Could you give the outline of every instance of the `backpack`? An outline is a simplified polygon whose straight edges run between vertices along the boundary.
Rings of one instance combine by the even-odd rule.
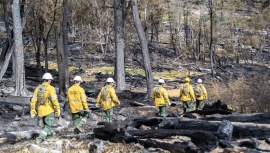
[[[46,90],[46,86],[43,85],[39,85],[37,95],[37,100],[40,105],[44,105],[46,102],[45,92]]]
[[[183,86],[183,94],[187,96],[189,93],[189,86],[190,85],[186,84],[184,85]]]
[[[155,97],[157,98],[161,98],[160,88],[158,86],[155,91]]]
[[[109,92],[109,88],[105,86],[102,94],[101,97],[102,100],[105,101],[107,100],[107,96]]]
[[[197,85],[194,89],[194,92],[196,96],[201,96],[203,94],[203,90],[201,85]]]

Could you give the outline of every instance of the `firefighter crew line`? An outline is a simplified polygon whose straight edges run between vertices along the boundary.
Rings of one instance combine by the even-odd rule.
[[[45,73],[42,77],[43,82],[35,89],[32,97],[30,103],[30,114],[32,119],[37,115],[42,118],[43,123],[44,127],[43,127],[42,131],[36,139],[36,143],[41,143],[47,138],[52,136],[53,134],[52,128],[55,117],[60,117],[61,113],[60,107],[54,87],[50,85],[53,79],[52,75],[49,73]],[[82,81],[81,76],[75,76],[73,80],[73,85],[68,89],[67,93],[66,102],[69,106],[71,113],[73,124],[73,129],[74,134],[78,134],[84,131],[83,126],[86,122],[89,117],[89,110],[87,102],[87,98],[84,89],[79,85]],[[179,98],[183,103],[183,113],[185,113],[194,110],[200,110],[204,107],[204,102],[207,98],[207,92],[203,84],[201,79],[197,79],[197,85],[193,88],[190,84],[190,78],[186,77],[184,80],[185,83],[180,86],[180,94]],[[96,100],[96,107],[100,108],[104,111],[106,118],[106,122],[113,122],[113,109],[116,105],[120,105],[120,102],[115,92],[114,86],[114,82],[113,78],[107,78],[105,86],[101,89]],[[152,93],[152,98],[154,105],[158,107],[159,111],[156,116],[166,117],[167,113],[166,112],[167,106],[171,105],[166,89],[164,88],[165,82],[163,79],[159,79],[157,85],[153,88]],[[36,104],[38,105],[36,112]]]

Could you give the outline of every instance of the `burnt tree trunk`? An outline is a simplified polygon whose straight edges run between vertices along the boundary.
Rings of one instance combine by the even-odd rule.
[[[60,32],[57,39],[57,46],[58,54],[57,59],[58,57],[59,83],[59,93],[60,95],[64,95],[67,88],[68,88],[69,84],[69,80],[68,65],[68,43],[68,36],[67,21],[68,11],[67,0],[64,0],[63,3],[64,11],[62,24],[62,28],[60,28]]]
[[[209,11],[210,21],[210,41],[209,45],[210,55],[211,71],[211,73],[212,77],[213,77],[215,73],[214,68],[214,62],[213,59],[214,61],[213,57],[214,59],[213,55],[214,57],[213,53],[214,55],[213,50],[213,24],[214,16],[213,12],[214,14],[213,9],[213,2],[212,0],[208,0]]]
[[[115,35],[116,59],[115,75],[116,79],[116,90],[120,91],[125,89],[126,84],[125,79],[125,57],[124,50],[125,46],[124,37],[124,30],[123,11],[125,2],[123,2],[120,0],[114,0],[114,19],[115,27],[114,25]]]
[[[53,20],[47,32],[47,33],[43,34],[42,37],[43,35],[44,50],[45,68],[45,71],[48,71],[48,43],[49,35],[51,31],[55,21],[56,12],[56,8],[53,13]],[[58,0],[56,0],[55,3],[54,7],[55,9],[58,2]],[[43,32],[44,33],[44,29]]]
[[[12,6],[12,13],[14,29],[13,28],[14,35],[15,53],[15,58],[16,62],[12,64],[15,64],[15,70],[12,71],[15,71],[15,83],[16,85],[14,93],[15,96],[25,96],[27,95],[27,91],[25,87],[25,77],[24,58],[24,47],[22,39],[22,24],[20,12],[20,4],[19,0],[14,0]]]
[[[146,77],[147,85],[147,91],[148,99],[150,99],[152,95],[152,90],[154,85],[152,71],[150,61],[148,46],[146,37],[143,29],[139,15],[139,14],[137,6],[137,0],[131,0],[132,10],[133,14],[134,22],[138,36],[139,36],[140,44],[141,46],[144,63],[144,68]]]

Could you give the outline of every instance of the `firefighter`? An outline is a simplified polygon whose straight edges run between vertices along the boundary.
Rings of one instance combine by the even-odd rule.
[[[113,78],[107,78],[105,86],[102,88],[98,96],[96,102],[97,100],[96,107],[100,107],[105,111],[106,117],[106,121],[108,122],[112,122],[113,112],[113,108],[115,105],[115,103],[119,105],[120,105],[120,102],[115,92],[115,89],[113,87],[114,82]]]
[[[183,113],[187,113],[185,112],[190,111],[194,110],[194,104],[193,104],[195,101],[195,97],[193,89],[191,85],[190,84],[190,78],[186,77],[184,80],[185,82],[184,84],[180,86],[180,99],[183,103]]]
[[[203,106],[204,106],[204,102],[207,98],[207,92],[205,87],[204,86],[203,84],[202,86],[202,80],[200,79],[197,80],[197,84],[194,88],[194,91],[196,99],[196,110],[202,110]]]
[[[163,87],[165,83],[166,82],[162,79],[160,79],[158,80],[158,84],[152,91],[152,98],[155,104],[155,106],[159,107],[159,116],[164,117],[166,116],[166,108],[167,104],[170,105],[170,103],[166,89],[164,88]]]
[[[71,109],[73,124],[74,130],[74,134],[79,134],[79,133],[84,131],[83,127],[82,127],[86,122],[89,117],[89,113],[90,111],[88,107],[88,106],[84,89],[81,87],[80,86],[80,82],[81,84],[82,80],[80,76],[75,76],[73,80],[74,82],[74,84],[68,89],[66,101],[69,105],[70,111]]]
[[[52,136],[53,133],[52,128],[54,121],[54,116],[59,117],[60,115],[60,108],[56,93],[54,87],[50,85],[53,78],[51,74],[49,73],[45,73],[42,78],[43,82],[43,83],[38,86],[34,91],[33,95],[31,99],[30,105],[31,111],[30,109],[31,118],[34,118],[37,113],[40,118],[41,116],[44,126],[44,127],[42,131],[36,139],[36,143],[40,143],[45,140],[48,136]],[[38,112],[36,112],[36,102],[39,105],[37,106]]]

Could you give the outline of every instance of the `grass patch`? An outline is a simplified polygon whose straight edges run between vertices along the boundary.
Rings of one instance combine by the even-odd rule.
[[[157,77],[157,79],[163,77],[161,78],[168,79],[175,79],[175,78],[180,76],[182,72],[176,71],[169,71],[171,72],[165,71],[167,72],[163,71],[165,72],[154,72],[153,75],[156,79]]]
[[[145,71],[142,69],[126,69],[126,73],[127,72],[133,75],[141,75],[145,76]]]

